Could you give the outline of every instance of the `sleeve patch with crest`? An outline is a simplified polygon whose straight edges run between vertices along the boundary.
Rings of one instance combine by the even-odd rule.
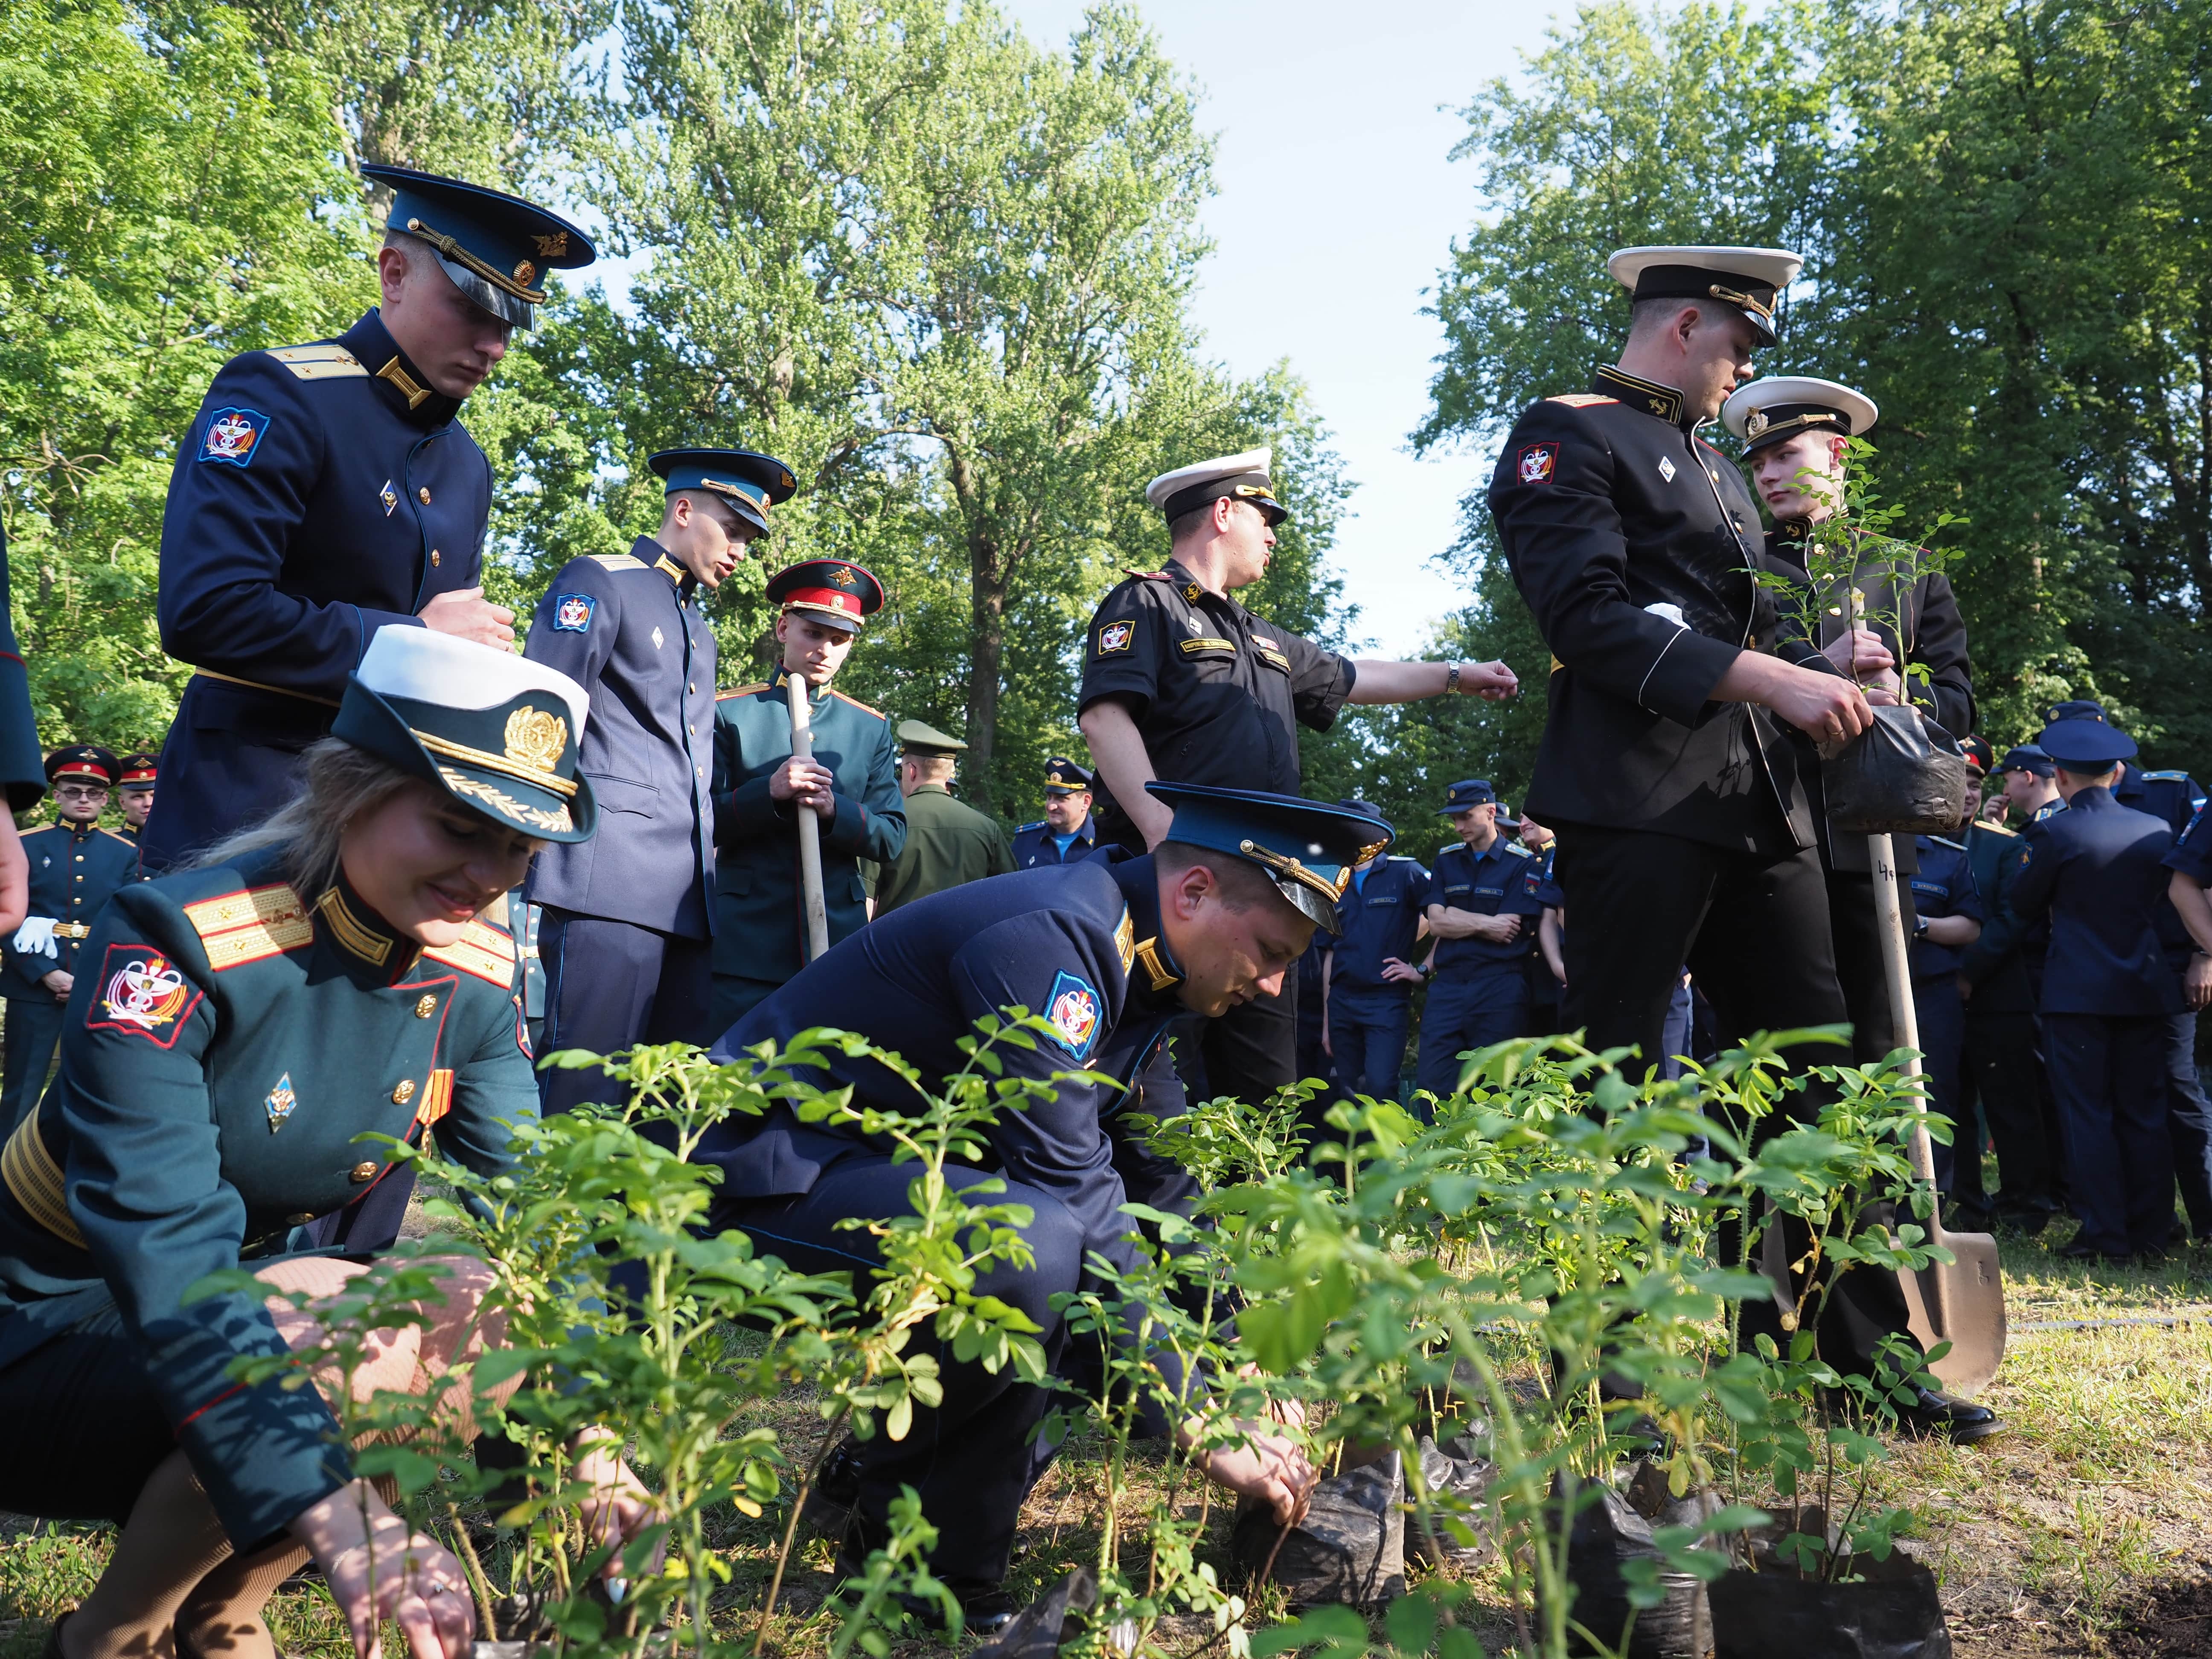
[[[204,994],[188,981],[172,958],[153,946],[129,943],[110,943],[100,968],[100,987],[87,1012],[88,1030],[113,1030],[141,1036],[164,1050],[174,1047],[185,1022]]]
[[[223,463],[247,468],[270,423],[268,416],[250,409],[233,406],[217,409],[210,415],[198,459],[202,462]]]
[[[1100,629],[1097,638],[1097,653],[1101,655],[1127,652],[1132,647],[1135,626],[1132,621],[1119,621],[1106,624]]]
[[[560,593],[555,600],[552,623],[553,630],[582,634],[588,633],[596,608],[595,596],[574,592]]]
[[[1103,1001],[1097,989],[1078,975],[1062,969],[1055,978],[1048,998],[1045,1016],[1056,1038],[1078,1063],[1087,1062],[1094,1050],[1103,1025]]]
[[[1537,484],[1549,482],[1554,474],[1561,447],[1556,443],[1546,442],[1523,446],[1517,453],[1516,473],[1519,482],[1524,484]]]

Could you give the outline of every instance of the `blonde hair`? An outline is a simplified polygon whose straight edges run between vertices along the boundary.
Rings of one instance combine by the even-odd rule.
[[[285,849],[279,872],[300,892],[311,898],[320,894],[337,875],[343,830],[354,818],[371,813],[416,779],[386,760],[336,737],[325,737],[305,753],[305,787],[300,796],[259,823],[222,840],[190,860],[185,868],[200,868],[228,863],[251,854],[280,847]]]
[[[908,753],[902,757],[905,763],[915,767],[918,781],[923,782],[943,782],[950,781],[955,775],[956,763],[953,757],[947,755],[928,755]]]

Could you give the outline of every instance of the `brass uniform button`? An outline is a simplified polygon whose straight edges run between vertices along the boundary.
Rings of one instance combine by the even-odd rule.
[[[299,1226],[307,1224],[314,1220],[315,1217],[310,1212],[301,1212],[286,1218],[286,1224],[289,1226]]]
[[[429,561],[434,568],[440,567],[441,561],[441,550],[434,548],[431,551],[429,556]]]
[[[436,1000],[434,995],[426,994],[418,1000],[414,1008],[415,1016],[419,1018],[427,1018],[435,1011]]]
[[[416,1090],[416,1084],[410,1079],[403,1080],[393,1088],[390,1097],[394,1103],[405,1104],[413,1098]]]
[[[73,855],[76,862],[83,862],[85,855],[82,854]]]
[[[418,489],[418,499],[422,504],[427,506],[431,502],[432,495],[428,487],[424,486]]]
[[[349,1173],[349,1180],[356,1184],[365,1184],[374,1179],[380,1165],[373,1161],[364,1161],[353,1167]]]

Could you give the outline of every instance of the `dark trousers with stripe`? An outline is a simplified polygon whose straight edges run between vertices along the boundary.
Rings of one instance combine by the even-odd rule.
[[[705,1046],[718,1034],[712,1027],[712,939],[682,938],[623,921],[580,915],[549,906],[543,908],[538,945],[547,986],[540,1055],[575,1048],[611,1056],[640,1043],[684,1042]],[[587,1100],[619,1104],[623,1087],[597,1068],[542,1071],[539,1075],[541,1109],[550,1115]]]

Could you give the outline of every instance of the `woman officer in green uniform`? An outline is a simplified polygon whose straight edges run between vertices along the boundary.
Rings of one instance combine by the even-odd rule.
[[[455,1659],[475,1625],[460,1566],[354,1479],[331,1411],[317,1391],[230,1381],[234,1357],[281,1353],[311,1333],[312,1320],[237,1294],[185,1303],[186,1289],[210,1273],[279,1255],[294,1228],[356,1199],[388,1168],[356,1141],[366,1131],[406,1138],[434,1122],[441,1149],[480,1173],[507,1164],[513,1126],[536,1118],[537,1093],[515,994],[514,942],[481,915],[520,881],[538,844],[591,836],[598,809],[576,761],[587,700],[572,680],[538,664],[424,629],[391,626],[376,633],[348,688],[331,736],[309,750],[306,793],[262,825],[214,849],[193,868],[121,891],[95,921],[66,1016],[58,1079],[0,1153],[0,1416],[14,1431],[0,1473],[0,1510],[125,1523],[102,1581],[48,1644],[66,1659],[167,1656],[173,1645],[252,1659],[272,1651],[258,1612],[281,1577],[313,1555],[366,1656],[383,1618],[397,1618],[417,1659]],[[432,1328],[392,1334],[353,1388],[422,1388],[453,1361],[489,1277],[457,1261]],[[633,1533],[647,1515],[641,1491],[605,1442],[585,1459],[604,1496],[591,1516],[601,1536]],[[327,1257],[290,1256],[258,1270],[276,1289],[333,1292],[359,1267]]]

